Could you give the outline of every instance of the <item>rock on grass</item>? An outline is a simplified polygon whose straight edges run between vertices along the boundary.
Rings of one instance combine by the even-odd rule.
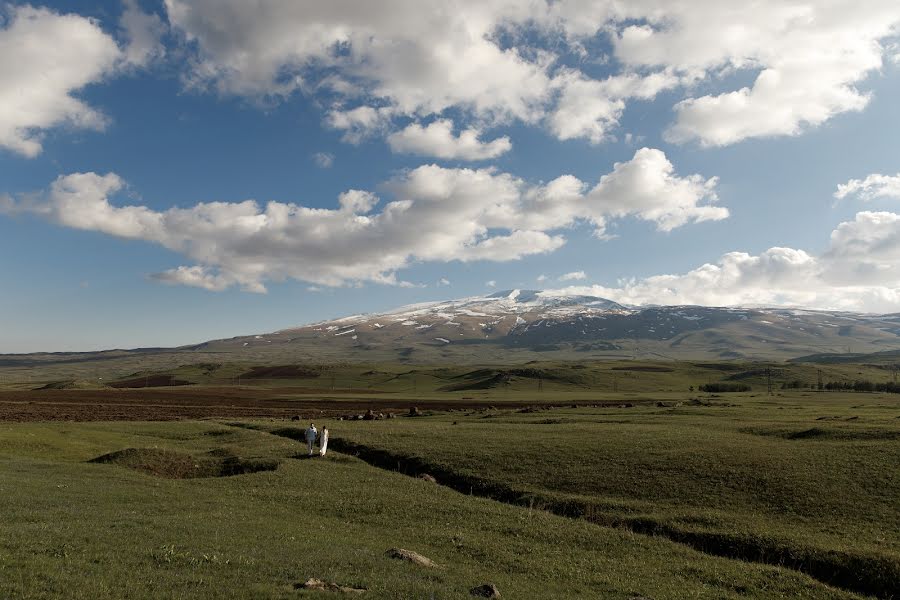
[[[475,587],[470,590],[470,594],[473,596],[487,598],[502,598],[499,589],[493,583],[487,583]]]
[[[438,565],[430,559],[422,555],[415,552],[399,548],[392,548],[387,551],[387,556],[394,559],[403,560],[425,567],[435,567]]]

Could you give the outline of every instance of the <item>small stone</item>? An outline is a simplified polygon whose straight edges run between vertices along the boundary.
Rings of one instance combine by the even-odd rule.
[[[387,556],[394,559],[403,560],[425,567],[436,567],[437,565],[433,561],[426,557],[415,552],[399,548],[392,548],[387,551]]]
[[[419,416],[421,416],[421,413],[418,407],[414,406],[409,409],[409,411],[408,415],[412,417]]]
[[[435,477],[427,473],[423,473],[418,475],[418,478],[431,483],[437,483],[437,481]]]
[[[476,587],[475,587],[470,590],[472,596],[488,598],[500,598],[501,596],[499,589],[493,583],[487,583]]]

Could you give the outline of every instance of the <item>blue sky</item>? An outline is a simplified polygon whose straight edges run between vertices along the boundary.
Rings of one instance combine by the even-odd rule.
[[[160,2],[98,2],[74,14],[71,3],[10,4],[0,13],[0,162],[0,353],[172,345],[267,331],[335,316],[519,287],[601,295],[631,303],[782,304],[869,311],[900,311],[900,216],[894,213],[900,194],[900,50],[897,45],[900,10],[892,3],[764,3],[753,12],[698,2],[682,7],[660,2],[624,15],[606,5],[461,3],[454,15],[435,16],[436,6],[373,2],[370,16],[340,2],[317,6],[270,0],[256,10],[237,0],[172,0]],[[753,35],[734,37],[735,26]]]

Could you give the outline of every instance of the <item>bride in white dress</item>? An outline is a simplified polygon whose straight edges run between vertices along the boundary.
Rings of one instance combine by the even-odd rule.
[[[319,452],[320,456],[324,457],[326,453],[329,435],[328,429],[323,426],[320,436],[320,448]]]

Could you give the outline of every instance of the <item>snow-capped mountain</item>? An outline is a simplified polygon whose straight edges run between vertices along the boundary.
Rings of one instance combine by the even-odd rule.
[[[605,298],[529,290],[507,290],[489,295],[411,305],[382,313],[356,315],[260,335],[203,344],[204,349],[239,350],[250,358],[284,351],[303,359],[392,360],[400,359],[419,362],[462,361],[509,361],[536,358],[622,358],[785,359],[803,355],[833,352],[873,352],[900,348],[900,316],[864,314],[781,308],[727,308],[688,306],[625,306]]]

